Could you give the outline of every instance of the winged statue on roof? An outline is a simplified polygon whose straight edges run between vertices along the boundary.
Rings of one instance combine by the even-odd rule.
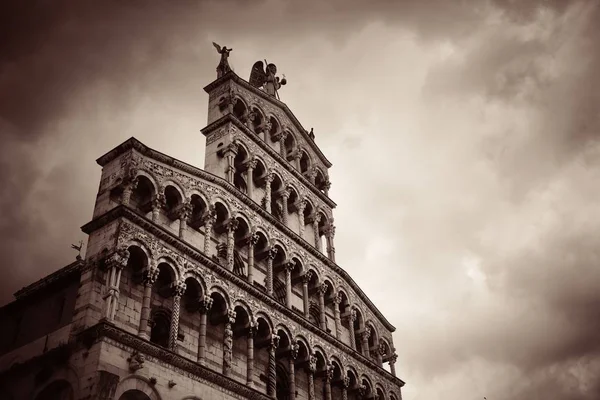
[[[287,83],[287,81],[284,74],[282,79],[276,76],[277,70],[276,64],[268,63],[264,59],[264,65],[262,61],[258,61],[253,65],[250,76],[249,83],[257,88],[261,88],[270,95],[279,98],[278,91],[281,87]]]
[[[213,45],[221,56],[220,61],[216,69],[217,71],[217,78],[219,78],[231,70],[228,61],[229,53],[234,49],[230,48],[229,49],[225,46],[221,47],[218,43],[212,42]]]

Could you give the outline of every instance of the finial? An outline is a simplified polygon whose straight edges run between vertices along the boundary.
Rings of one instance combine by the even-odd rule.
[[[71,248],[78,251],[78,253],[76,257],[76,261],[77,259],[78,261],[82,259],[81,254],[82,247],[83,245],[83,241],[79,241],[79,244],[77,245],[71,244]]]

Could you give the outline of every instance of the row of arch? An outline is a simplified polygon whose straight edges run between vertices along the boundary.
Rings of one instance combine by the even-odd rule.
[[[329,180],[327,175],[313,158],[308,150],[300,146],[293,132],[289,129],[283,127],[277,117],[273,115],[267,115],[257,104],[248,104],[241,96],[235,96],[232,103],[231,113],[254,133],[262,138],[264,142],[271,146],[274,150],[279,150],[281,156],[287,161],[292,163],[296,169],[310,181],[321,192],[328,195],[329,185]]]

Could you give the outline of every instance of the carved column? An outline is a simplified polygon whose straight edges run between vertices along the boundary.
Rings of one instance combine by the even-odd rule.
[[[306,172],[306,176],[309,181],[314,185],[315,185],[315,182],[317,173],[317,169],[318,168],[314,167],[313,168]]]
[[[227,163],[226,178],[229,183],[233,184],[234,180],[235,170],[234,161],[238,151],[238,146],[234,143],[230,143],[225,150],[224,154],[227,159]]]
[[[107,259],[108,270],[107,289],[104,297],[105,301],[105,313],[104,317],[109,320],[113,320],[118,306],[120,279],[122,271],[126,266],[130,255],[128,250],[125,248],[119,248]]]
[[[274,179],[275,175],[271,172],[266,176],[265,180],[266,184],[265,185],[265,191],[264,206],[267,212],[271,213],[272,208],[271,201],[271,185]]]
[[[229,271],[233,271],[234,261],[234,245],[235,247],[234,238],[234,234],[239,225],[239,221],[236,219],[232,219],[228,222],[227,229],[227,268]]]
[[[205,236],[204,239],[204,252],[206,256],[210,258],[211,241],[212,235],[213,226],[216,220],[216,212],[213,206],[209,206],[209,209],[207,213],[204,217]]]
[[[307,369],[308,375],[308,394],[309,400],[315,400],[314,379],[314,375],[316,371],[317,361],[317,359],[315,355],[310,355],[309,359],[308,370]]]
[[[266,278],[267,282],[266,283],[267,293],[269,296],[273,296],[273,260],[275,259],[277,252],[277,248],[272,248],[268,250],[267,267],[267,274]]]
[[[367,357],[368,358],[370,358],[370,353],[369,349],[368,340],[371,334],[371,330],[370,326],[366,326],[364,331],[363,331],[361,336],[362,342],[363,355]]]
[[[182,281],[176,283],[174,287],[174,292],[173,307],[171,321],[169,340],[169,348],[174,351],[176,350],[178,333],[179,331],[180,303],[182,297],[184,293],[186,288],[186,284]]]
[[[279,344],[279,339],[280,339],[278,335],[272,334],[271,337],[271,342],[269,348],[269,357],[268,374],[267,391],[267,395],[273,398],[277,397],[276,396],[276,350]]]
[[[152,287],[156,281],[158,277],[159,273],[159,269],[155,266],[151,259],[151,266],[144,273],[143,281],[144,285],[144,291],[140,319],[140,323],[138,333],[139,336],[145,339],[150,339],[147,331],[148,323],[150,315],[150,307]]]
[[[329,196],[329,191],[331,187],[331,182],[327,180],[324,184],[323,187],[323,191],[326,196]]]
[[[298,209],[299,225],[299,236],[303,238],[305,227],[304,213],[307,202],[307,201],[303,199],[303,200],[299,201],[297,208]]]
[[[209,296],[203,296],[199,302],[200,324],[199,328],[198,349],[198,361],[201,365],[205,365],[206,334],[207,324],[207,316],[210,309],[213,303],[213,299]]]
[[[229,376],[230,374],[232,363],[233,339],[233,334],[232,325],[235,323],[236,313],[234,310],[228,310],[227,315],[227,319],[225,325],[224,335],[223,352],[223,375]]]
[[[348,390],[350,383],[350,379],[347,375],[346,377],[344,377],[342,384],[342,400],[348,400]]]
[[[333,366],[330,362],[326,367],[326,371],[324,379],[325,393],[325,400],[332,400],[331,387],[331,382],[333,378],[334,368]]]
[[[136,189],[138,182],[137,178],[134,178],[130,180],[125,184],[123,189],[121,201],[123,205],[129,205],[130,203],[131,196],[134,190]]]
[[[259,238],[258,234],[252,234],[248,240],[248,271],[247,278],[249,285],[253,285],[254,280],[253,279],[253,274],[255,259],[255,247],[258,242]]]
[[[302,154],[299,150],[296,150],[296,151],[293,156],[294,160],[294,164],[295,168],[299,171],[301,171],[300,158],[301,160]]]
[[[317,250],[321,251],[321,242],[319,232],[319,223],[321,219],[321,214],[315,214],[313,220],[313,229],[315,242],[315,246]]]
[[[287,161],[287,150],[285,147],[285,140],[287,136],[289,133],[285,131],[282,131],[279,136],[278,139],[278,140],[280,144],[280,154],[283,158],[283,159]]]
[[[282,202],[282,215],[283,213],[282,220],[283,223],[287,228],[288,224],[288,200],[291,192],[291,188],[286,188],[281,192]]]
[[[355,333],[354,324],[357,318],[357,314],[355,309],[352,309],[349,316],[350,339],[350,342],[352,349],[356,350],[356,340]]]
[[[165,201],[164,194],[161,192],[157,193],[157,194],[152,201],[152,220],[153,222],[157,222],[159,217],[160,209],[164,207],[165,205]]]
[[[187,221],[190,216],[192,210],[192,206],[190,202],[188,200],[182,207],[180,212],[180,216],[179,220],[180,224],[179,229],[179,238],[183,240],[184,238],[184,233],[187,226]]]
[[[247,164],[246,177],[247,175],[247,194],[250,199],[253,199],[254,181],[253,176],[253,172],[257,165],[258,161],[256,160],[250,160]]]
[[[285,296],[286,307],[290,308],[291,310],[292,304],[292,287],[291,278],[292,272],[295,266],[295,262],[293,261],[289,261],[284,264],[285,271],[285,285],[286,289]]]
[[[325,330],[326,328],[326,324],[325,305],[324,298],[325,294],[328,289],[328,285],[327,283],[323,283],[319,288],[318,295],[319,293],[319,297],[320,319],[320,325],[321,329]]]
[[[327,229],[326,231],[327,247],[327,255],[329,259],[335,262],[335,249],[334,245],[335,227],[334,225],[330,224]]]
[[[253,384],[254,357],[254,337],[256,333],[258,325],[255,321],[251,321],[247,337],[247,386],[252,388]]]
[[[297,358],[299,350],[299,346],[298,343],[292,343],[289,358],[289,399],[291,400],[296,398],[296,387],[295,366],[295,362]]]
[[[386,348],[383,342],[380,340],[378,345],[377,347],[376,354],[377,363],[380,368],[383,364],[383,357],[386,353]]]
[[[334,298],[333,303],[334,301],[334,317],[336,333],[336,338],[341,341],[341,327],[340,312],[339,305],[341,304],[342,298],[341,293],[338,293]]]
[[[303,293],[304,316],[307,320],[308,318],[309,320],[310,312],[309,291],[308,288],[309,283],[312,277],[313,272],[309,270],[309,271],[305,272],[303,276],[302,275]]]
[[[390,371],[393,376],[396,376],[395,364],[397,360],[398,355],[395,353],[390,356],[389,363],[390,367]]]

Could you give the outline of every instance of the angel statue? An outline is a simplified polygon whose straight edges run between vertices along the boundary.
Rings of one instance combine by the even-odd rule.
[[[214,42],[212,42],[217,51],[221,56],[220,61],[216,69],[217,71],[217,78],[219,78],[231,70],[228,61],[229,53],[234,49],[230,48],[229,49],[225,46],[221,47],[221,46]]]
[[[257,61],[253,66],[249,80],[250,84],[258,88],[262,87],[269,95],[276,96],[279,100],[279,96],[277,91],[281,86],[287,84],[287,81],[284,74],[282,79],[275,76],[277,72],[277,68],[275,64],[269,63],[265,60],[265,64],[267,64],[266,70],[264,69],[264,65],[262,61]]]

